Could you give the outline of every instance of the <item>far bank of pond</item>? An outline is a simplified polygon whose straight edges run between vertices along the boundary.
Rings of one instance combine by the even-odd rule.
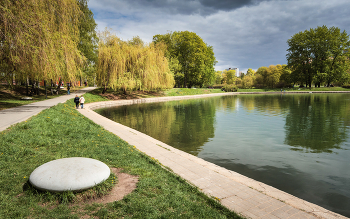
[[[350,156],[350,93],[334,94],[283,94],[243,95],[225,96],[158,103],[130,105],[96,110],[100,114],[117,122],[135,129],[174,147],[202,158],[206,160],[277,188],[303,199],[350,218],[350,172],[348,163]]]

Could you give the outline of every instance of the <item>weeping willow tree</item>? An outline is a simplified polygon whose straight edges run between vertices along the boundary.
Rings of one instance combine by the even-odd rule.
[[[12,80],[23,81],[30,79],[34,81],[47,80],[51,79],[57,81],[61,79],[72,81],[80,72],[80,67],[84,61],[84,57],[80,53],[77,48],[77,44],[79,40],[79,31],[78,26],[79,22],[79,18],[82,14],[76,0],[59,0],[55,1],[47,0],[0,0],[0,66],[1,80],[7,79],[12,85]]]
[[[109,88],[116,90],[123,90],[125,94],[129,90],[153,90],[170,88],[174,86],[174,78],[168,67],[168,62],[164,54],[164,46],[151,44],[147,46],[139,42],[140,40],[137,36],[133,41],[124,42],[107,30],[100,34],[99,39],[100,39],[98,53],[97,82],[99,86],[104,88],[103,93]]]

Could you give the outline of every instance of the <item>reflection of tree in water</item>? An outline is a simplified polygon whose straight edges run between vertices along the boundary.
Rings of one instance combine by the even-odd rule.
[[[292,146],[302,147],[318,153],[323,152],[332,152],[330,149],[339,148],[339,145],[348,137],[346,124],[350,118],[345,116],[348,114],[347,110],[349,110],[349,105],[348,101],[344,101],[345,99],[343,94],[317,94],[313,95],[292,95],[289,102],[290,103],[289,112],[286,118],[285,128],[286,132],[285,144]]]
[[[240,103],[248,112],[257,111],[263,114],[274,116],[272,115],[286,114],[283,112],[287,111],[288,105],[286,98],[286,95],[277,95],[273,94],[261,95],[252,95],[248,94],[240,97]]]
[[[147,104],[123,106],[115,108],[109,108],[98,110],[96,111],[100,114],[115,121],[139,131],[186,152],[197,155],[201,148],[209,139],[214,137],[215,105],[213,102],[218,98],[207,98],[205,99],[189,100]]]
[[[236,105],[237,97],[236,95],[234,96],[225,96],[213,98],[215,102],[214,103],[217,110],[220,110],[226,112],[234,112],[236,109]]]
[[[205,99],[191,100],[176,102],[174,102],[172,106],[173,106],[176,113],[176,121],[171,124],[171,135],[169,135],[169,139],[167,142],[173,146],[179,149],[192,154],[197,155],[200,150],[200,147],[204,145],[209,139],[214,137],[215,108],[214,99],[207,98]]]

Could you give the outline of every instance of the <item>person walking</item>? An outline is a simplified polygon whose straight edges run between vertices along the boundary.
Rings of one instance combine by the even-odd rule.
[[[80,108],[79,107],[79,101],[80,103],[79,99],[80,99],[77,94],[74,99],[74,101],[76,105],[76,109]]]
[[[79,100],[81,107],[81,109],[83,109],[83,105],[85,101],[85,99],[82,95]]]
[[[70,95],[70,84],[68,82],[67,87],[67,94]]]

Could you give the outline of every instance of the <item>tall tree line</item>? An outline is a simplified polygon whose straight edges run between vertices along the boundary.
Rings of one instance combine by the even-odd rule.
[[[79,36],[79,24],[84,13],[80,10],[77,0],[61,0],[57,1],[43,0],[39,1],[31,0],[19,0],[15,1],[9,0],[0,0],[0,63],[1,79],[7,79],[11,85],[14,78],[17,81],[26,81],[28,78],[35,81],[44,80],[57,80],[61,77],[68,81],[74,80],[81,72],[81,68],[86,60],[85,56],[78,50]]]
[[[318,28],[303,31],[292,36],[292,38],[287,41],[289,47],[287,53],[288,66],[292,69],[292,78],[294,82],[298,82],[307,86],[311,87],[312,83],[319,87],[321,83],[326,83],[329,87],[330,83],[337,82],[343,83],[349,81],[349,59],[350,45],[349,36],[345,31],[341,32],[339,28],[335,27],[328,28],[327,26],[317,27]]]

